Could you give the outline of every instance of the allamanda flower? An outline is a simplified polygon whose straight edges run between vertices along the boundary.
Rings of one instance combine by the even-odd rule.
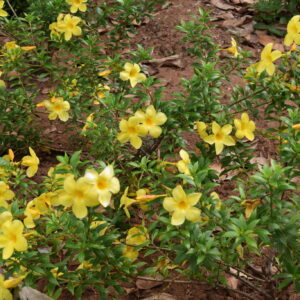
[[[292,17],[290,21],[288,22],[287,27],[287,33],[284,40],[284,44],[285,46],[289,46],[294,42],[298,45],[300,45],[300,15],[295,15],[297,16]]]
[[[227,51],[233,54],[235,56],[233,57],[238,57],[239,53],[237,47],[237,43],[233,37],[231,37],[231,47],[223,49],[221,50]]]
[[[134,203],[136,202],[136,200],[128,197],[128,193],[129,187],[126,187],[126,188],[120,200],[120,209],[122,206],[124,210],[127,217],[130,218],[130,214],[128,210],[128,207]]]
[[[58,117],[61,121],[66,122],[69,118],[69,114],[70,113],[66,112],[70,110],[70,104],[68,101],[64,101],[62,97],[53,97],[52,96],[51,101],[47,100],[44,101],[44,104],[48,111],[50,111],[50,113],[48,117],[49,120],[54,120]]]
[[[60,20],[62,21],[57,22],[57,25],[55,29],[57,31],[60,33],[63,33],[64,35],[65,40],[68,41],[71,39],[72,35],[76,36],[80,36],[82,34],[82,30],[81,29],[78,25],[82,20],[81,18],[68,14],[64,16],[64,18]]]
[[[247,113],[242,113],[241,119],[234,119],[234,123],[236,128],[236,131],[235,136],[239,139],[246,137],[248,140],[253,141],[254,137],[254,135],[253,133],[255,129],[255,124],[254,122],[249,120],[249,117]]]
[[[199,135],[201,139],[204,139],[207,135],[208,137],[207,131],[206,133],[207,126],[204,122],[198,121],[196,123],[196,127]]]
[[[97,171],[93,170],[87,170],[84,176],[85,179],[92,185],[94,190],[97,192],[98,196],[98,201],[105,207],[107,207],[110,203],[112,193],[113,194],[117,194],[120,190],[120,185],[119,181],[114,175],[114,171],[112,165],[106,166],[106,167],[99,175]]]
[[[264,48],[262,52],[261,53],[261,59],[256,66],[256,70],[260,73],[262,73],[265,69],[267,73],[267,74],[271,76],[274,74],[275,70],[275,65],[272,63],[281,57],[282,55],[282,53],[278,50],[272,51],[273,45],[273,43],[268,43]]]
[[[38,169],[39,162],[39,158],[36,155],[34,151],[31,147],[29,147],[29,151],[31,155],[30,156],[26,156],[22,158],[21,165],[29,167],[28,168],[26,171],[26,175],[29,177],[33,177],[36,173]]]
[[[8,13],[7,12],[3,10],[4,5],[4,1],[2,1],[4,0],[0,1],[0,17],[4,17],[8,16]]]
[[[69,5],[71,5],[70,9],[71,13],[76,13],[79,9],[82,12],[86,12],[87,8],[86,4],[84,4],[88,1],[86,0],[66,0]]]
[[[13,300],[13,296],[12,295],[8,289],[8,288],[5,287],[5,282],[4,277],[1,273],[0,278],[0,297],[1,297],[0,299],[7,300]]]
[[[224,145],[228,146],[232,146],[236,143],[233,138],[228,134],[230,134],[232,130],[232,126],[228,124],[222,127],[217,123],[214,121],[212,124],[212,130],[213,134],[202,139],[209,144],[215,144],[215,148],[216,152],[217,155],[221,153],[224,149]]]
[[[15,195],[13,191],[11,191],[9,187],[4,181],[0,181],[0,207],[3,207],[8,208],[8,203],[5,201],[8,201],[12,199]]]
[[[163,125],[167,120],[167,118],[165,114],[161,112],[156,112],[156,111],[153,105],[149,105],[151,106],[147,107],[145,112],[140,111],[140,110],[135,113],[135,116],[142,118],[144,126],[146,127],[149,133],[152,137],[156,138],[160,136],[162,132],[160,125]]]
[[[180,150],[179,154],[182,159],[183,160],[178,161],[176,165],[179,171],[180,172],[186,175],[190,175],[190,171],[188,166],[191,162],[189,156],[189,155],[184,149]]]
[[[140,68],[138,64],[132,64],[128,62],[124,64],[124,69],[121,73],[120,71],[120,76],[121,80],[125,81],[130,80],[130,83],[132,87],[135,87],[137,83],[139,83],[145,80],[146,80],[146,75],[142,73],[140,73]]]
[[[66,207],[72,207],[73,214],[78,218],[82,218],[86,217],[88,212],[87,207],[97,206],[99,203],[97,199],[98,195],[96,190],[91,184],[87,182],[86,178],[82,177],[75,181],[73,175],[66,177],[64,184],[64,191],[59,194],[59,203]]]
[[[172,214],[171,224],[177,226],[183,224],[186,219],[193,222],[200,220],[200,216],[201,210],[193,205],[197,204],[201,196],[201,193],[186,194],[182,187],[183,186],[178,185],[173,189],[172,194],[173,197],[166,197],[163,202],[163,206],[168,212]]]
[[[0,235],[0,248],[3,248],[2,257],[3,259],[7,259],[11,257],[15,250],[19,251],[23,251],[27,250],[28,247],[26,238],[23,236],[23,232],[24,226],[22,222],[18,220],[13,220],[15,221],[7,221],[3,224],[1,229],[2,233]]]
[[[122,143],[126,143],[124,142],[130,141],[130,143],[135,149],[139,149],[142,145],[142,140],[140,137],[146,136],[148,131],[147,127],[141,122],[143,122],[143,118],[142,118],[134,116],[128,119],[128,121],[124,119],[121,120],[119,126],[121,132],[118,134],[117,139]]]

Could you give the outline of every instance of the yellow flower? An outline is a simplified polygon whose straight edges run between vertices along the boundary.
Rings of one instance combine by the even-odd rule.
[[[126,240],[126,244],[128,244],[123,249],[123,256],[135,260],[138,256],[139,250],[135,250],[135,246],[136,246],[140,245],[146,242],[149,238],[147,231],[147,229],[143,226],[135,226],[130,229],[127,234]],[[135,245],[133,246],[130,245]]]
[[[239,53],[237,49],[237,44],[234,38],[232,36],[231,38],[231,44],[232,46],[228,48],[226,48],[221,50],[227,51],[235,55],[234,56],[234,57],[238,57]]]
[[[189,155],[184,149],[180,150],[179,154],[182,159],[183,160],[178,161],[176,165],[179,171],[180,172],[186,175],[190,175],[190,171],[188,167],[188,166],[191,162],[189,156]]]
[[[5,201],[8,201],[12,199],[15,195],[13,191],[10,190],[8,185],[5,182],[1,181],[0,182],[0,207],[3,207],[8,208],[8,203]]]
[[[52,97],[51,101],[47,100],[44,101],[45,106],[50,113],[48,117],[49,120],[55,120],[58,116],[61,121],[66,122],[69,118],[69,114],[70,113],[66,112],[70,110],[70,105],[68,101],[64,101],[62,97]]]
[[[57,18],[57,22],[54,22],[49,25],[49,28],[51,32],[50,31],[50,35],[52,38],[56,36],[59,37],[60,37],[61,33],[60,28],[59,30],[59,26],[61,26],[63,21],[62,22],[64,15],[65,14],[59,14]]]
[[[8,16],[8,13],[7,12],[3,10],[4,5],[4,1],[2,1],[4,0],[0,1],[0,17],[4,17]]]
[[[293,85],[288,83],[283,83],[283,85],[289,88],[292,92],[296,92],[300,91],[300,86]]]
[[[146,242],[149,238],[147,231],[147,229],[143,226],[139,225],[141,226],[135,226],[129,229],[126,239],[126,244],[137,246],[142,244]]]
[[[62,34],[63,32],[65,40],[68,41],[71,39],[72,35],[76,36],[80,36],[82,33],[81,27],[77,26],[82,20],[81,18],[67,14],[57,22],[57,24],[54,29],[60,33]]]
[[[86,131],[90,128],[96,127],[97,126],[94,122],[93,124],[94,117],[94,113],[92,113],[87,117],[84,127],[82,128],[82,132],[84,136],[86,135],[85,132]]]
[[[253,200],[245,200],[241,203],[241,207],[242,206],[246,207],[245,212],[245,217],[248,218],[249,218],[256,207],[260,204],[261,204],[261,199],[257,199]]]
[[[22,222],[18,220],[13,220],[15,221],[7,221],[3,224],[1,229],[2,233],[0,235],[0,248],[3,248],[2,258],[7,259],[11,257],[14,252],[14,250],[21,251],[21,252],[27,250],[28,246],[27,245],[27,241],[23,235],[23,232],[24,226]]]
[[[130,214],[128,210],[128,207],[134,203],[136,202],[136,200],[131,198],[127,197],[128,193],[129,186],[128,188],[127,186],[120,200],[120,209],[122,206],[125,212],[127,217],[130,218]]]
[[[99,71],[98,76],[103,77],[105,77],[109,75],[112,71],[113,70],[105,70],[100,72]]]
[[[105,207],[107,207],[110,203],[112,193],[113,194],[114,194],[118,193],[120,189],[120,185],[119,180],[115,177],[114,176],[114,171],[112,165],[107,165],[104,170],[99,174],[94,170],[87,170],[84,177],[87,181],[88,183],[92,185],[94,190],[97,192],[98,196],[98,201]]]
[[[135,250],[133,246],[129,246],[125,245],[123,249],[123,256],[133,260],[137,259],[139,252],[136,250]]]
[[[147,189],[139,189],[136,193],[136,201],[140,206],[142,210],[147,210],[148,208],[148,202],[152,201],[158,198],[167,196],[166,194],[154,195],[147,195],[147,191],[148,192],[150,191]]]
[[[1,299],[6,300],[13,300],[13,297],[9,290],[3,285],[5,284],[4,277],[3,275],[0,275],[0,295]],[[0,12],[1,14],[1,9]]]
[[[125,81],[130,80],[130,83],[132,87],[135,87],[137,83],[139,83],[145,80],[146,80],[146,75],[142,73],[140,73],[140,68],[138,64],[132,64],[128,62],[124,64],[124,71],[120,72],[120,76],[121,80]]]
[[[36,49],[36,46],[24,46],[20,48],[24,51],[30,51]]]
[[[82,177],[75,181],[73,175],[66,177],[64,184],[64,190],[59,196],[59,203],[66,207],[72,207],[73,214],[78,218],[82,218],[86,217],[88,212],[86,207],[92,207],[98,205],[99,203],[97,200],[97,192],[93,186],[87,182],[86,178]]]
[[[228,135],[230,134],[232,130],[232,126],[228,124],[222,127],[220,127],[220,125],[214,121],[212,124],[212,130],[213,134],[206,137],[203,140],[209,144],[215,144],[215,148],[216,152],[217,155],[221,153],[224,147],[224,145],[228,146],[232,146],[236,144],[235,143],[234,139],[230,136]]]
[[[3,47],[7,50],[7,51],[12,50],[19,48],[19,44],[18,46],[15,41],[9,41],[11,42],[6,42]]]
[[[70,9],[71,13],[76,13],[79,9],[82,12],[86,12],[87,8],[86,4],[84,3],[88,1],[86,0],[66,0],[69,5],[71,5]]]
[[[26,217],[24,220],[24,225],[28,228],[33,228],[35,227],[34,220],[35,220],[39,219],[41,215],[46,214],[48,213],[51,206],[52,199],[55,195],[54,193],[50,192],[46,193],[44,193],[40,195],[41,196],[35,198],[31,201],[29,201],[26,207],[24,214]]]
[[[216,192],[212,192],[210,195],[210,197],[213,201],[217,210],[220,210],[222,205],[222,201],[220,200],[219,196]],[[206,206],[207,209],[210,209],[212,205],[211,204],[205,205],[203,202],[202,205]]]
[[[196,124],[197,130],[201,139],[204,139],[207,135],[208,137],[207,131],[206,133],[207,125],[203,122],[197,121]]]
[[[54,267],[56,268],[53,268],[49,271],[52,273],[53,277],[57,278],[65,274],[62,272],[58,272],[58,267]]]
[[[89,269],[93,267],[93,264],[90,263],[86,260],[84,260],[77,268],[76,270],[85,269]]]
[[[253,141],[254,137],[253,131],[255,130],[255,124],[254,122],[249,120],[249,117],[247,113],[242,113],[241,119],[234,119],[234,123],[236,128],[236,131],[235,136],[239,139],[246,137],[248,140]]]
[[[122,143],[126,143],[124,142],[130,141],[130,143],[135,149],[139,149],[142,145],[142,140],[140,137],[147,135],[148,129],[142,124],[143,120],[143,118],[142,118],[134,116],[128,119],[128,121],[124,119],[121,120],[119,126],[121,132],[118,134],[117,139]]]
[[[300,123],[298,124],[296,124],[292,126],[293,129],[300,130]]]
[[[38,171],[39,159],[36,155],[34,151],[31,147],[29,147],[29,151],[31,155],[32,156],[26,156],[22,158],[21,165],[29,167],[28,168],[26,171],[26,175],[29,177],[33,177],[36,173]]]
[[[14,288],[18,286],[23,280],[26,276],[27,275],[21,275],[21,276],[13,278],[8,279],[4,281],[3,286],[8,289],[10,288]],[[1,296],[1,291],[0,294]],[[1,283],[0,285],[1,287]],[[6,300],[6,298],[4,299]]]
[[[96,95],[96,98],[101,99],[105,98],[108,94],[109,90],[110,92],[110,87],[106,85],[99,84],[98,87],[98,89],[95,95]],[[96,99],[93,103],[97,105],[101,103],[97,100]]]
[[[95,221],[91,222],[90,228],[93,229],[103,224],[107,224],[107,222],[105,221]],[[101,230],[100,229],[99,233],[101,236],[104,235],[107,229],[107,226],[105,227]]]
[[[300,21],[300,17],[299,15],[295,15],[297,16],[292,17],[290,21],[288,22],[287,27],[287,33],[284,40],[284,44],[285,46],[289,46],[294,42],[298,45],[300,45],[300,24],[299,19]]]
[[[256,67],[257,71],[260,73],[266,70],[267,74],[271,76],[274,74],[275,70],[275,65],[272,63],[281,57],[282,55],[282,53],[278,50],[272,51],[273,45],[273,43],[268,43],[264,48],[262,52],[261,53],[261,59],[258,63]]]
[[[165,114],[161,112],[156,112],[156,111],[153,105],[151,105],[147,107],[145,112],[139,111],[136,112],[135,115],[136,116],[143,119],[143,123],[144,125],[147,129],[149,133],[152,137],[156,138],[160,136],[162,132],[160,125],[163,125],[167,120],[167,118]]]
[[[6,221],[10,221],[10,223],[13,219],[11,212],[7,211],[5,211],[1,213],[0,216],[0,232],[2,231],[2,227],[3,225]]]
[[[163,206],[168,212],[172,214],[171,224],[177,226],[183,224],[186,219],[192,222],[196,222],[196,221],[200,220],[200,215],[201,211],[193,205],[197,204],[201,196],[201,193],[195,193],[187,195],[183,189],[182,186],[178,185],[173,189],[172,194],[173,197],[166,197],[163,202]]]

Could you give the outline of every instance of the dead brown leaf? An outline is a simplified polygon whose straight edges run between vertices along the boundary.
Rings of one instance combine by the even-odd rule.
[[[249,20],[249,16],[247,15],[240,18],[236,18],[225,20],[222,24],[223,27],[238,27],[246,23],[247,20]]]
[[[177,300],[177,297],[176,299],[173,295],[166,293],[158,293],[146,298],[141,299],[144,300]]]
[[[220,9],[225,10],[234,10],[235,8],[234,6],[226,4],[226,3],[221,0],[211,0],[211,4]]]
[[[283,52],[284,50],[284,48],[279,39],[276,39],[275,37],[267,35],[259,35],[258,38],[259,43],[264,46],[265,46],[269,43],[273,43],[273,49],[278,50]]]
[[[226,279],[226,283],[227,287],[233,289],[237,289],[239,284],[239,280],[235,277],[233,276],[231,276]]]

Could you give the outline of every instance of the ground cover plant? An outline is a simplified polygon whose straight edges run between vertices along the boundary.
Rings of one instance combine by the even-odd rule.
[[[140,278],[154,280],[159,273],[161,281],[176,282],[184,279],[194,283],[206,282],[249,298],[249,289],[259,298],[272,299],[280,297],[282,290],[291,287],[300,293],[299,228],[299,177],[300,149],[299,74],[300,16],[296,15],[289,21],[283,42],[286,51],[273,50],[273,43],[268,43],[256,59],[241,48],[233,37],[231,47],[221,48],[208,32],[212,25],[209,13],[200,8],[188,21],[181,21],[176,28],[185,34],[184,40],[193,59],[193,77],[182,79],[182,89],[165,102],[159,80],[149,75],[142,61],[151,60],[151,49],[130,45],[130,37],[138,24],[151,15],[158,1],[129,0],[107,1],[64,0],[30,1],[21,15],[9,1],[0,1],[1,32],[9,39],[1,47],[0,144],[0,228],[1,270],[0,291],[3,299],[12,299],[12,293],[21,297],[24,287],[38,288],[56,300],[67,290],[79,300],[91,288],[97,290],[101,299],[120,298],[124,291],[124,283]],[[40,124],[45,114],[52,124],[57,124],[79,144],[81,150],[57,156],[57,161],[43,178],[35,176],[43,161],[37,155],[48,138],[41,135]],[[277,151],[270,163],[259,164],[254,141],[258,135],[276,142]],[[216,193],[221,177],[228,177],[234,187],[226,200]],[[222,85],[230,83],[232,74],[242,78],[244,83],[234,87],[227,103]],[[195,152],[187,148],[184,133],[195,131],[199,136]],[[243,281],[246,290],[238,290],[228,286],[228,275]],[[259,258],[264,258],[265,270],[259,273],[252,264]],[[42,82],[51,82],[49,96],[41,96]],[[261,118],[273,125],[265,129],[257,128],[256,123]],[[217,162],[221,172],[212,167]],[[131,51],[122,51],[130,46]]]

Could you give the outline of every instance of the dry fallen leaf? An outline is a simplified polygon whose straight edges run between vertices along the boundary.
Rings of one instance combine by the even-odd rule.
[[[235,8],[234,6],[226,4],[226,3],[221,0],[211,0],[211,4],[212,4],[216,7],[223,10],[234,10]]]
[[[284,47],[283,46],[280,42],[280,40],[275,38],[275,37],[267,35],[259,35],[258,38],[259,43],[264,46],[265,46],[269,43],[273,43],[273,49],[278,50],[283,52],[284,51]]]
[[[177,300],[177,297],[176,299],[173,295],[166,293],[158,293],[146,298],[141,299],[144,300]]]
[[[247,15],[240,18],[236,18],[225,20],[222,24],[223,27],[238,27],[246,23],[246,22],[249,18],[249,16]]]
[[[19,296],[21,300],[53,300],[50,297],[40,292],[39,291],[29,287],[22,287],[19,291]]]
[[[232,276],[231,276],[226,279],[226,283],[227,287],[233,289],[237,289],[238,287],[239,281],[236,277]]]

